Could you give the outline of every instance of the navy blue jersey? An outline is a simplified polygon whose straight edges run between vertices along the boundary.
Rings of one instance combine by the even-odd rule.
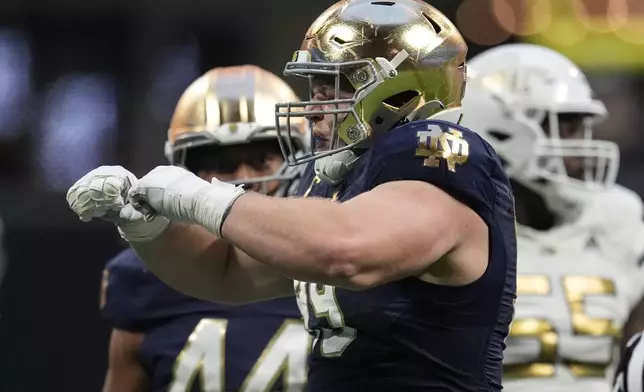
[[[182,294],[167,286],[146,269],[143,263],[130,248],[109,262],[104,273],[103,315],[114,328],[145,334],[138,356],[150,378],[151,390],[160,392],[209,391],[279,391],[304,391],[306,379],[306,358],[310,349],[310,337],[303,328],[300,314],[293,297],[234,307],[199,300]]]
[[[508,179],[494,150],[474,132],[451,123],[435,120],[425,120],[406,124],[392,130],[375,142],[350,171],[345,181],[336,187],[319,180],[310,166],[299,188],[299,195],[330,198],[345,201],[386,182],[402,180],[423,181],[437,186],[478,213],[489,228],[490,248],[488,266],[482,277],[470,284],[458,288],[426,283],[415,276],[362,291],[351,291],[313,283],[295,282],[298,303],[307,327],[315,338],[309,362],[309,388],[310,392],[378,391],[497,391],[501,389],[503,345],[512,319],[516,287],[516,244],[514,204]]]

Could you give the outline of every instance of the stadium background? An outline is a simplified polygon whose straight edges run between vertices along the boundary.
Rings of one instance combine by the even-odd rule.
[[[101,0],[1,0],[0,5],[0,215],[4,221],[5,260],[0,266],[4,278],[0,292],[0,391],[99,391],[104,376],[108,331],[99,314],[99,284],[103,264],[123,246],[112,226],[99,223],[81,224],[64,202],[64,193],[77,178],[100,164],[121,164],[140,176],[164,161],[162,152],[166,128],[175,103],[185,87],[205,70],[217,66],[254,63],[278,74],[298,46],[307,27],[333,1],[325,0]],[[644,194],[644,144],[640,141],[644,124],[644,77],[640,72],[644,67],[644,3],[640,0],[434,0],[430,2],[455,21],[470,44],[470,57],[495,44],[524,40],[542,43],[564,51],[586,69],[599,97],[604,100],[612,116],[600,128],[599,136],[619,142],[623,156],[619,182]],[[300,95],[307,94],[304,85],[293,84]]]

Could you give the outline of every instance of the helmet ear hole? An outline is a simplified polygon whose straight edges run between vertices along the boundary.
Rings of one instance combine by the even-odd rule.
[[[498,143],[502,143],[506,142],[512,138],[511,134],[502,130],[494,129],[488,129],[486,132],[486,138],[493,146]],[[511,167],[510,161],[503,156],[505,155],[497,151],[500,160],[503,168],[507,170]]]
[[[487,131],[487,134],[491,137],[495,139],[499,142],[504,142],[508,140],[512,136],[508,133],[500,130],[492,129]]]
[[[411,90],[405,90],[407,91],[400,92],[394,95],[389,97],[382,102],[392,107],[397,109],[401,108],[420,95],[417,91]]]

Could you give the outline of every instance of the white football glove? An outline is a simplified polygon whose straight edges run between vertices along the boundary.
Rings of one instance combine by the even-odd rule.
[[[236,199],[245,192],[242,186],[237,186],[214,179],[209,183],[187,170],[176,166],[159,166],[132,185],[129,192],[129,199],[134,207],[143,213],[153,209],[157,214],[174,221],[181,221],[200,225],[221,238],[221,227],[228,211]]]
[[[127,191],[137,179],[132,173],[120,166],[102,166],[91,171],[76,182],[69,190],[66,197],[69,206],[79,217],[84,222],[88,222],[95,218],[99,218],[117,224],[122,237],[131,242],[145,241],[153,239],[163,232],[170,222],[166,218],[160,217],[146,221],[143,215],[126,202]]]

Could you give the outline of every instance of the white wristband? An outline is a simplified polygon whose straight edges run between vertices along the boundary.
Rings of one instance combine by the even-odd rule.
[[[192,220],[216,235],[219,238],[221,238],[221,229],[228,212],[237,198],[245,193],[243,186],[236,186],[226,183],[213,181],[212,185],[199,191],[195,200],[193,211],[195,212]]]
[[[149,222],[142,219],[137,221],[118,225],[119,232],[122,238],[129,242],[144,242],[153,240],[161,234],[169,225],[170,221],[164,217],[160,216],[157,216]]]

